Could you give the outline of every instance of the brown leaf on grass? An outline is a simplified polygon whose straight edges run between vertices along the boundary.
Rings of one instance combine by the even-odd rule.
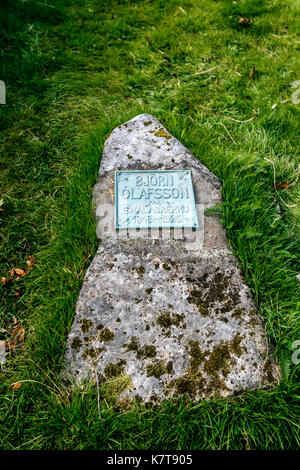
[[[8,351],[9,349],[10,351],[15,349],[17,345],[17,342],[14,340],[7,340],[6,343]]]
[[[23,382],[14,382],[16,383],[12,383],[10,387],[10,390],[16,390],[21,387],[22,383]]]
[[[13,318],[13,322],[9,329],[8,327],[7,330],[7,337],[6,342],[8,350],[12,351],[22,344],[21,343],[24,341],[25,333],[25,329],[21,326],[20,322],[19,324],[14,316]]]
[[[35,259],[33,255],[29,255],[28,257],[28,261],[27,259],[26,264],[30,267],[32,267],[34,265],[35,261]]]
[[[21,268],[13,268],[13,269],[9,271],[10,275],[8,279],[4,277],[1,278],[1,282],[3,286],[7,284],[8,281],[17,280],[26,275],[33,266],[35,263],[35,259],[33,255],[29,255],[27,262],[26,260],[27,267],[23,269]]]
[[[17,279],[21,277],[22,277],[28,273],[27,269],[24,269],[16,268],[10,271],[11,275],[12,276]]]
[[[24,339],[25,333],[25,329],[20,325],[16,325],[12,330],[12,336],[13,340],[17,342],[17,343],[21,343]]]
[[[248,77],[249,79],[253,79],[254,78],[256,69],[255,66],[252,66]]]
[[[243,26],[247,27],[251,25],[253,23],[253,19],[249,19],[245,17],[241,17],[238,19],[238,23]]]
[[[283,182],[276,183],[276,189],[287,189],[291,187],[291,184],[290,186],[289,181],[286,181],[286,183],[281,183]]]

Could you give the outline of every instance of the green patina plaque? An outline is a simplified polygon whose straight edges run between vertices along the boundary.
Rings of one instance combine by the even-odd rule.
[[[157,228],[199,228],[197,215],[191,174],[190,170],[169,170],[155,171],[148,170],[144,171],[115,171],[115,225],[116,229]]]

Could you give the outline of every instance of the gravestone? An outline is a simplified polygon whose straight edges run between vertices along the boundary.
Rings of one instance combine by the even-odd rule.
[[[207,396],[229,396],[245,390],[273,385],[279,381],[279,370],[274,359],[269,356],[264,326],[249,288],[246,284],[226,238],[225,232],[213,207],[222,201],[220,180],[204,166],[152,116],[143,113],[115,129],[105,143],[100,168],[99,180],[94,189],[94,200],[99,248],[84,278],[66,348],[66,376],[73,378],[79,383],[87,378],[117,388],[120,398],[127,399],[138,397],[144,402],[157,402],[163,398],[184,396],[196,401]]]

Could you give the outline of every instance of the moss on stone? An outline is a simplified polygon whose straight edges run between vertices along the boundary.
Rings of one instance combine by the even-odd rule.
[[[145,345],[141,348],[135,336],[131,337],[131,342],[125,345],[127,351],[135,351],[138,359],[151,357],[155,357],[157,353],[156,348],[154,345]]]
[[[125,346],[128,352],[129,351],[137,351],[139,349],[139,345],[136,337],[134,336],[131,337],[131,342],[125,345]]]
[[[259,318],[258,320],[257,314],[253,315],[252,315],[248,323],[249,327],[254,329],[255,327],[259,325]]]
[[[149,296],[153,290],[153,288],[146,288],[145,291]]]
[[[183,395],[191,399],[196,399],[204,393],[206,382],[201,372],[192,373],[190,369],[184,374],[180,377],[176,379],[171,380],[167,386],[169,388],[174,389],[176,395]]]
[[[98,336],[98,340],[106,342],[112,340],[115,336],[115,335],[108,327],[104,327],[100,332]]]
[[[239,302],[239,292],[235,289],[233,287],[230,282],[230,278],[218,269],[216,273],[209,278],[208,272],[201,277],[194,279],[190,277],[186,279],[193,284],[190,294],[186,300],[190,303],[194,303],[197,307],[201,315],[205,316],[209,315],[217,301],[222,305],[218,312],[223,314],[231,311]]]
[[[192,339],[189,343],[190,366],[192,374],[193,373],[197,371],[198,371],[200,364],[202,364],[205,359],[206,355],[207,357],[207,352],[201,350],[198,342]]]
[[[71,344],[72,349],[78,350],[81,346],[82,344],[82,342],[79,337],[75,337]]]
[[[156,347],[153,345],[146,345],[137,351],[137,358],[144,358],[151,357],[155,357],[157,353],[156,351]]]
[[[238,310],[234,310],[231,315],[232,317],[236,319],[240,319],[245,313],[246,312],[242,309],[236,309]]]
[[[141,265],[140,266],[136,268],[136,270],[138,273],[139,274],[142,276],[145,272],[145,267]]]
[[[274,384],[276,381],[274,377],[273,372],[272,362],[269,358],[265,361],[264,368],[264,373],[267,380],[269,384]]]
[[[196,305],[199,311],[202,316],[208,316],[211,310],[209,307],[209,303],[208,303],[202,298],[203,296],[202,291],[196,290],[192,290],[190,294],[187,299],[188,302]]]
[[[222,342],[222,343],[214,347],[213,351],[209,355],[204,364],[204,371],[212,377],[217,377],[220,371],[226,379],[230,371],[230,366],[236,363],[235,358],[231,355],[241,356],[245,348],[241,346],[242,337],[238,332],[231,341]]]
[[[83,359],[92,358],[96,358],[98,354],[98,350],[95,348],[86,348],[83,353],[82,355]]]
[[[222,372],[223,376],[226,377],[228,376],[230,370],[229,363],[230,357],[230,353],[229,348],[227,343],[222,343],[222,344],[215,346],[213,350],[210,354],[208,359],[204,362],[204,370],[208,375],[212,376],[216,376],[220,372]]]
[[[127,390],[132,389],[132,379],[128,375],[121,373],[120,375],[112,377],[112,380],[105,380],[101,387],[101,396],[108,398],[110,402],[114,400],[118,403],[122,394]]]
[[[124,371],[124,368],[126,364],[126,362],[125,360],[121,360],[117,363],[111,363],[107,365],[104,369],[105,376],[108,378],[120,376]]]
[[[84,334],[85,333],[93,326],[93,323],[89,320],[85,318],[84,317],[81,321],[81,328]]]
[[[167,140],[172,138],[173,137],[162,129],[161,129],[155,132],[154,133],[155,136],[159,137],[163,137],[167,139]]]
[[[156,361],[152,364],[146,366],[146,370],[147,374],[148,377],[155,376],[153,377],[158,378],[160,377],[167,372],[165,363],[161,360],[157,360],[159,361]]]
[[[185,318],[183,314],[172,314],[169,312],[165,312],[158,317],[157,321],[158,325],[164,328],[170,328],[171,326],[172,325],[179,326],[180,324],[183,320]]]
[[[231,352],[237,356],[240,357],[245,349],[245,348],[241,346],[241,342],[243,339],[239,333],[238,333],[234,336],[233,340],[229,343],[229,347],[230,351]]]

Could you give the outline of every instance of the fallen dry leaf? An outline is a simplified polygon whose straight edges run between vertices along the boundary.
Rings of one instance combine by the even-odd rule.
[[[10,280],[16,279],[17,280],[22,277],[26,274],[27,274],[27,268],[26,270],[18,268],[13,268],[15,269],[10,270],[10,276],[9,280]]]
[[[27,267],[23,269],[21,268],[13,268],[13,269],[9,271],[10,275],[9,280],[4,277],[0,278],[3,285],[4,285],[9,281],[16,279],[17,280],[26,275],[33,266],[35,262],[35,259],[33,255],[29,255],[27,262],[26,260]]]
[[[17,342],[14,340],[7,340],[6,343],[8,350],[12,350],[16,348]]]
[[[241,17],[238,19],[238,23],[242,25],[243,26],[249,26],[253,23],[253,19],[249,19],[245,17]]]
[[[10,387],[10,390],[16,390],[21,387],[22,383],[23,382],[14,382],[16,383],[12,383]]]
[[[255,74],[255,70],[256,70],[255,66],[252,66],[248,77],[249,79],[253,79]]]
[[[30,267],[32,267],[35,262],[35,259],[33,255],[29,255],[28,257],[28,261],[27,259],[26,264]]]
[[[280,182],[276,184],[276,189],[287,189],[291,187],[291,184],[290,186],[289,181],[285,181],[287,182],[285,183]]]
[[[25,330],[21,325],[16,319],[17,318],[13,317],[12,324],[7,328],[6,341],[7,349],[11,351],[12,351],[21,345],[21,344],[24,340],[25,334]]]
[[[25,275],[26,273],[26,271],[22,269],[18,268],[14,268],[16,269],[14,270],[16,275],[21,277]]]
[[[23,341],[25,334],[25,330],[22,326],[18,325],[12,329],[12,336],[13,340],[19,342],[17,343],[21,343]]]

